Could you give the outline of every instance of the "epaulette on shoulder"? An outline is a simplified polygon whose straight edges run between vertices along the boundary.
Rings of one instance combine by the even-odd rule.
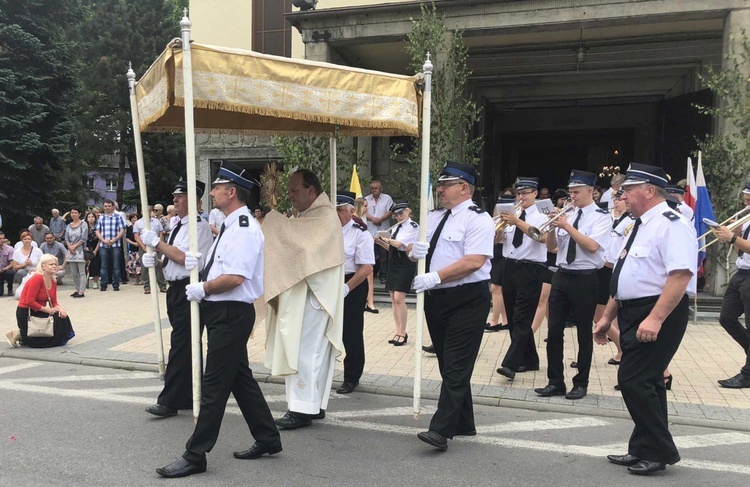
[[[365,225],[360,224],[355,222],[353,225],[355,227],[361,230],[362,231],[367,231],[367,226]]]
[[[486,211],[482,209],[475,205],[473,205],[468,208],[468,209],[475,212],[475,213],[480,214],[485,212]]]
[[[601,208],[597,208],[596,211],[596,212],[605,214],[609,214],[609,210]]]
[[[661,214],[671,221],[676,221],[680,219],[680,216],[674,212],[670,210],[668,210]]]
[[[197,217],[197,222],[200,223],[202,221],[204,221],[202,217],[199,214]]]
[[[240,215],[239,218],[239,226],[242,227],[249,227],[249,217],[246,215]]]
[[[411,222],[412,227],[416,228],[420,227],[419,226],[416,222],[412,221]]]

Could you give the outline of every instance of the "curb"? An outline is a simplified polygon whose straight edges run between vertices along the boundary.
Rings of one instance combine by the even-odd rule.
[[[479,405],[520,409],[542,412],[550,412],[580,415],[606,417],[618,419],[630,419],[628,412],[618,410],[561,405],[529,401],[524,401],[484,396],[473,396],[473,403]],[[67,356],[51,357],[45,354],[35,353],[27,351],[6,350],[0,353],[0,358],[11,358],[47,362],[89,366],[122,370],[158,373],[158,366],[154,364],[135,362]],[[750,432],[750,422],[734,422],[675,415],[671,415],[669,419],[670,424]],[[399,397],[412,397],[412,390],[404,388],[369,386],[361,384],[357,388],[358,392]],[[261,372],[252,372],[258,383],[284,384],[284,378]],[[439,394],[432,392],[423,392],[421,398],[438,401]],[[334,381],[333,387],[340,385],[340,381]]]

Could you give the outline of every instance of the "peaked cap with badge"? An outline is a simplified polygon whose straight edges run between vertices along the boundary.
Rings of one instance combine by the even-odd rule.
[[[338,190],[336,196],[336,207],[347,205],[354,206],[356,194],[354,192],[342,190]]]
[[[229,162],[222,162],[216,178],[211,185],[233,183],[250,191],[257,187],[261,186],[260,182],[255,179],[247,170]]]
[[[625,175],[625,180],[622,184],[622,186],[628,186],[648,183],[658,186],[662,188],[666,188],[668,183],[668,177],[663,168],[656,166],[633,162],[630,165]]]
[[[589,172],[575,169],[571,171],[568,186],[568,188],[580,187],[589,186],[595,186],[597,178],[596,174]]]
[[[463,180],[472,185],[472,186],[476,186],[477,172],[475,168],[471,166],[453,161],[447,161],[439,176],[438,181],[446,181]]]
[[[181,179],[176,183],[172,194],[188,194],[188,182]],[[204,195],[206,184],[200,180],[196,180],[196,189],[197,197],[200,198]]]

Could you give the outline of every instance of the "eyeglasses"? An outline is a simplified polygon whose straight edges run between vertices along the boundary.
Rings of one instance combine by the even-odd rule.
[[[459,180],[455,181],[439,181],[437,184],[438,187],[443,187],[443,188],[461,184],[464,184],[464,182]]]
[[[529,190],[525,191],[520,191],[516,193],[519,196],[526,196],[530,195],[535,191],[533,190]]]

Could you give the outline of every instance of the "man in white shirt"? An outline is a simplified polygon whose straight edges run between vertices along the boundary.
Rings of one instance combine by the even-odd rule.
[[[221,225],[224,223],[225,217],[223,213],[217,208],[213,208],[209,214],[208,222],[210,226],[210,229],[215,239],[220,232]]]
[[[618,192],[623,181],[624,181],[625,177],[623,174],[617,174],[612,177],[610,184],[610,188],[603,193],[600,199],[600,203],[608,203],[608,209],[611,210],[615,207],[612,199],[614,194]]]
[[[377,231],[386,230],[390,227],[391,208],[393,204],[393,200],[389,195],[382,193],[382,183],[378,180],[373,180],[370,184],[370,194],[365,197],[367,204],[367,214],[365,215],[369,233],[374,237]],[[378,245],[374,245],[374,250],[376,258],[376,264],[374,270],[374,275],[379,275],[381,283],[385,283],[387,274],[388,252]]]

